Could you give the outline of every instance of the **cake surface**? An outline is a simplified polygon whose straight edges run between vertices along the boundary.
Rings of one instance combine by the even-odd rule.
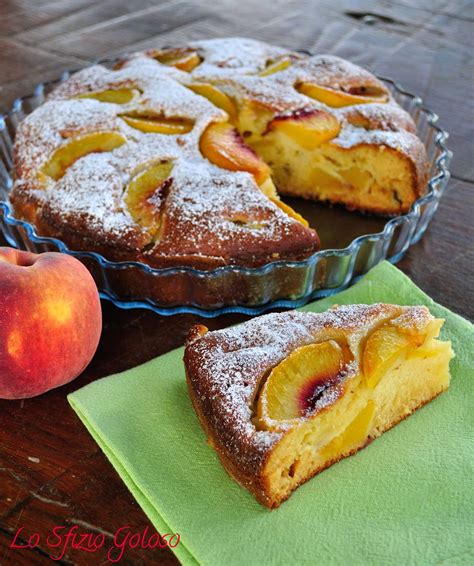
[[[391,304],[340,306],[321,314],[296,311],[262,316],[232,328],[210,332],[205,327],[195,326],[190,333],[184,357],[189,392],[194,407],[211,445],[216,451],[229,474],[244,487],[253,493],[260,503],[270,508],[278,507],[297,487],[319,472],[341,459],[359,450],[449,387],[449,362],[453,355],[450,344],[437,339],[443,320],[433,318],[426,307],[402,307]]]
[[[185,266],[207,269],[227,265],[258,266],[277,259],[303,260],[320,248],[319,237],[296,212],[280,201],[278,193],[334,202],[353,208],[386,214],[402,214],[423,193],[426,177],[426,154],[410,116],[395,103],[385,86],[370,73],[337,57],[304,55],[253,40],[236,38],[192,42],[181,48],[136,53],[111,69],[99,64],[76,73],[49,94],[48,101],[23,120],[18,129],[14,153],[16,181],[10,197],[16,215],[34,224],[39,234],[61,238],[70,248],[101,252],[108,260],[139,260],[154,267]]]

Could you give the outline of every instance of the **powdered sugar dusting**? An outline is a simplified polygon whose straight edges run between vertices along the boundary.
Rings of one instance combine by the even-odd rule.
[[[239,75],[256,74],[264,69],[268,61],[290,53],[288,50],[253,39],[235,37],[233,38],[223,38],[191,42],[188,46],[199,51],[203,58],[203,63],[193,71],[193,78],[215,79],[234,78],[237,70]]]
[[[373,130],[368,131],[364,129],[354,127],[348,124],[341,132],[339,136],[333,140],[333,143],[342,147],[349,148],[364,143],[390,147],[408,156],[412,156],[415,150],[416,152],[420,142],[414,134],[405,131],[400,132]]]

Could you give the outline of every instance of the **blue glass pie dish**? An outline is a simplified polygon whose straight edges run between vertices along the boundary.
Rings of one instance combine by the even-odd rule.
[[[315,298],[326,296],[342,290],[382,260],[397,262],[411,245],[420,239],[437,209],[440,199],[448,185],[451,154],[445,144],[448,134],[436,124],[438,116],[424,106],[420,98],[406,91],[391,79],[379,77],[387,86],[396,100],[414,119],[419,137],[425,144],[430,165],[428,185],[425,195],[416,201],[407,214],[389,219],[380,219],[312,203],[300,204],[305,208],[304,215],[317,229],[326,247],[303,261],[276,261],[257,268],[228,266],[206,271],[185,267],[156,269],[138,261],[112,262],[96,252],[71,250],[61,240],[38,235],[32,225],[14,217],[8,198],[13,182],[12,150],[16,128],[22,119],[45,101],[47,95],[57,84],[66,80],[71,74],[67,72],[55,81],[38,85],[32,95],[16,100],[10,111],[0,117],[0,227],[7,241],[11,246],[36,252],[57,251],[75,256],[87,266],[94,277],[102,298],[107,299],[122,308],[148,308],[162,315],[192,313],[207,317],[233,312],[256,315],[275,308],[296,308]],[[312,223],[310,207],[318,218],[317,223]],[[291,205],[298,210],[298,203],[292,199]]]

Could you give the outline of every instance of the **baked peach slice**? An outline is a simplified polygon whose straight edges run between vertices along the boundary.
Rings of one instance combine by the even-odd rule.
[[[279,196],[277,192],[276,188],[271,177],[269,176],[266,180],[259,184],[260,189],[266,196],[272,200],[280,201],[279,200]]]
[[[107,152],[111,151],[121,146],[126,140],[124,136],[117,132],[111,131],[101,131],[84,134],[74,137],[54,151],[51,157],[41,168],[41,173],[57,181],[64,175],[66,171],[74,162],[90,153]]]
[[[127,187],[124,199],[126,205],[133,219],[151,233],[155,234],[159,228],[160,222],[160,213],[162,201],[166,196],[166,192],[171,182],[172,162],[155,163],[138,174],[131,180]]]
[[[124,88],[119,88],[117,89],[109,89],[85,93],[76,96],[76,98],[84,98],[97,100],[101,102],[112,103],[121,105],[129,103],[140,95],[140,91],[138,89]]]
[[[156,133],[170,135],[175,135],[184,134],[190,132],[194,125],[194,121],[184,118],[168,118],[161,116],[155,116],[151,114],[122,114],[120,117],[131,127],[145,133]]]
[[[427,337],[427,329],[416,333],[412,332],[405,332],[398,327],[390,323],[386,323],[372,333],[367,340],[364,349],[362,359],[362,367],[366,385],[372,389],[376,387],[379,382],[389,369],[405,359],[408,353],[415,350],[423,344]]]
[[[264,183],[270,176],[270,169],[266,163],[247,145],[242,137],[236,129],[230,124],[226,122],[218,122],[210,125],[204,132],[201,137],[199,146],[202,154],[212,163],[224,169],[235,171],[246,171],[254,175],[256,181],[259,185]]]
[[[321,449],[321,457],[326,461],[334,460],[352,449],[360,446],[367,437],[367,434],[375,412],[375,405],[373,401],[369,400],[363,409],[361,409],[357,415],[341,434],[340,434]]]
[[[281,114],[276,116],[268,123],[266,133],[274,132],[283,132],[307,150],[313,149],[325,142],[330,140],[337,136],[340,130],[340,124],[337,118],[332,114],[324,110],[316,109],[303,109],[287,114]]]
[[[197,94],[206,98],[213,104],[227,113],[231,121],[235,121],[237,114],[237,110],[235,104],[229,96],[213,85],[209,83],[194,83],[186,86],[191,90]]]
[[[336,108],[360,104],[373,103],[386,103],[389,97],[386,91],[381,88],[375,87],[361,87],[350,92],[343,91],[321,86],[313,83],[306,82],[297,84],[296,88],[299,92],[328,106]]]
[[[315,404],[328,388],[336,384],[345,364],[344,353],[338,343],[332,340],[327,342],[312,344],[298,348],[272,370],[263,386],[258,400],[257,417],[265,428],[272,428],[281,425],[282,421],[291,423],[300,418],[308,415],[314,408]]]
[[[286,214],[306,227],[310,227],[308,221],[291,207],[287,204],[280,200],[278,196],[275,198],[271,198],[272,202],[282,210]]]
[[[276,73],[284,70],[291,66],[292,62],[290,57],[285,56],[272,60],[267,61],[266,68],[262,71],[258,73],[258,77],[265,77]]]
[[[163,51],[152,57],[161,63],[169,66],[173,66],[183,71],[190,72],[202,62],[202,59],[196,51],[189,49],[176,48]]]

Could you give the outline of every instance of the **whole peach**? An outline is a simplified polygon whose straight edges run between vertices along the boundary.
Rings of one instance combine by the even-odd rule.
[[[95,353],[101,333],[102,319],[99,295],[93,278],[81,262],[68,255],[50,252],[37,254],[0,246],[0,398],[17,399],[35,396],[73,380],[84,370]]]

